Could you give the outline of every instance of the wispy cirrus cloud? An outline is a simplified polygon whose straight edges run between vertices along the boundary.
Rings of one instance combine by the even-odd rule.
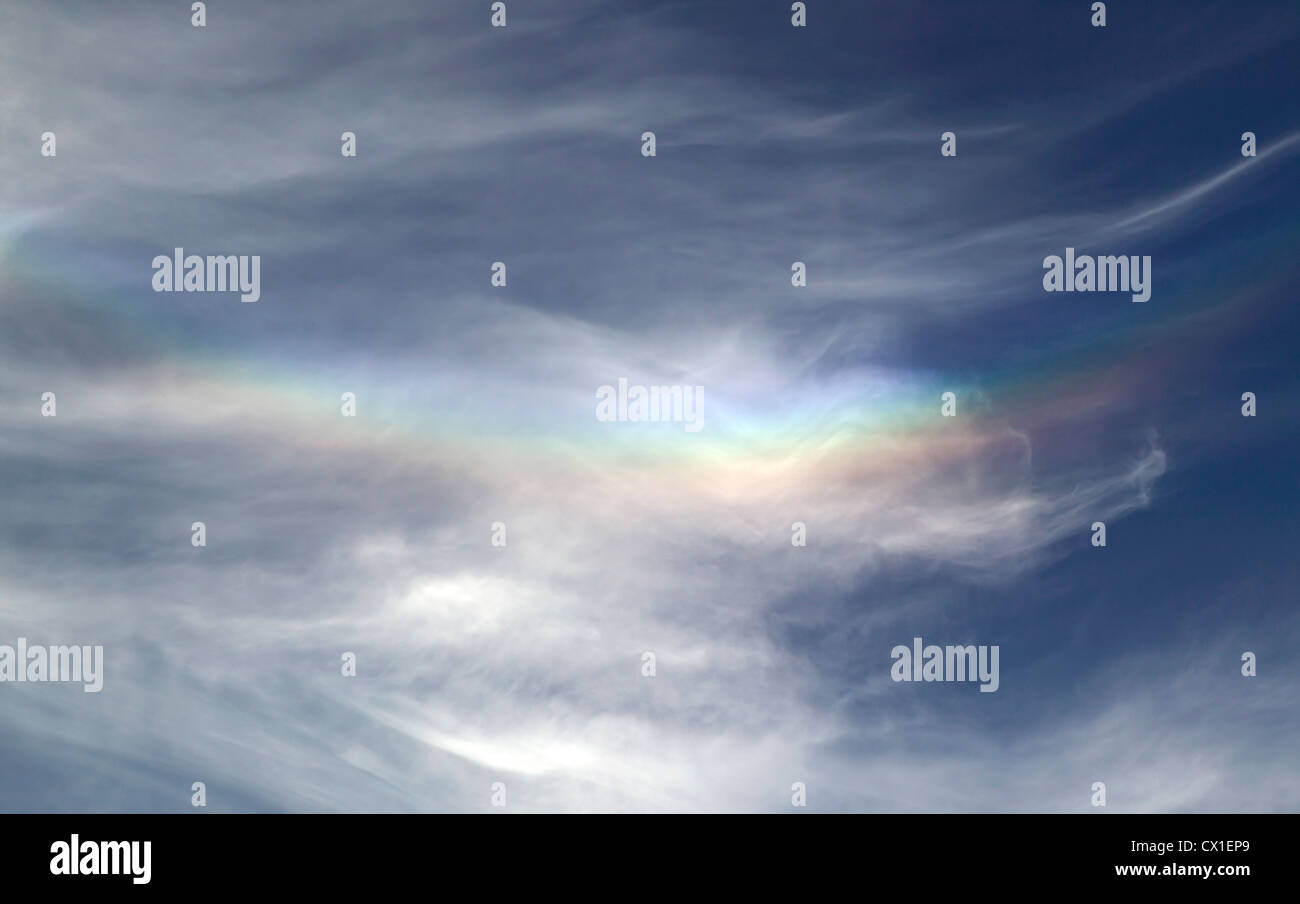
[[[1227,434],[1189,443],[1182,422],[1218,423],[1186,382],[1189,313],[1216,315],[1230,338],[1245,331],[1166,261],[1201,254],[1248,282],[1233,298],[1254,312],[1270,282],[1202,235],[1219,193],[1279,178],[1295,137],[1263,143],[1255,161],[1202,160],[1184,186],[1104,191],[1104,156],[1075,185],[1056,182],[1061,133],[1080,135],[1069,109],[1003,90],[984,104],[961,104],[959,79],[992,77],[977,59],[937,74],[887,56],[889,79],[872,82],[837,50],[788,78],[749,69],[739,37],[699,30],[678,7],[641,15],[565,3],[514,11],[505,35],[491,34],[480,11],[393,4],[359,18],[353,5],[222,6],[205,32],[145,4],[71,9],[22,4],[4,11],[0,78],[31,89],[5,95],[0,165],[0,477],[8,490],[0,519],[0,626],[7,636],[104,643],[110,667],[102,695],[4,687],[0,718],[16,738],[0,786],[12,809],[167,809],[187,807],[190,781],[207,780],[213,809],[480,810],[502,780],[514,810],[782,810],[802,780],[815,810],[1081,810],[1092,780],[1112,781],[1117,809],[1293,809],[1284,753],[1249,732],[1285,711],[1285,684],[1253,697],[1170,650],[1073,649],[1054,667],[1040,653],[1112,611],[1088,576],[1122,558],[1160,506],[1186,504],[1165,485],[1233,448]],[[1166,248],[1148,321],[1106,307],[1066,308],[1039,292],[1043,254],[1138,238]],[[998,695],[915,694],[888,681],[889,648],[921,634],[943,642],[1003,643],[1006,672]],[[151,257],[179,248],[262,255],[262,301],[149,291]],[[594,391],[618,379],[703,386],[705,430],[596,421]],[[1122,527],[1120,548],[1090,549],[1095,520]],[[1212,653],[1230,679],[1245,629]],[[1188,89],[1175,59],[1158,73],[1169,96]],[[1114,101],[1123,78],[1097,71],[1088,83]],[[59,157],[39,158],[35,135],[58,131]],[[958,129],[959,157],[940,158],[938,134]],[[1146,100],[1105,105],[1097,130]],[[1197,707],[1233,711],[1227,724],[1191,720]],[[1170,573],[1185,555],[1144,540]],[[342,130],[358,132],[358,157],[338,155]],[[659,157],[639,156],[644,129],[658,133]],[[494,260],[510,265],[505,289],[487,283]],[[809,286],[790,285],[792,261],[808,264]],[[57,418],[39,416],[45,391],[58,393]],[[357,678],[340,676],[342,652],[357,653]],[[357,393],[358,418],[339,416],[345,391]],[[939,415],[944,391],[957,393],[958,417]],[[208,546],[189,545],[192,522],[207,524]],[[1273,637],[1294,632],[1295,620],[1277,612]],[[1049,714],[1034,701],[1048,689],[1062,702]],[[807,526],[808,546],[791,546],[793,522]],[[641,675],[643,653],[656,653],[657,676]]]

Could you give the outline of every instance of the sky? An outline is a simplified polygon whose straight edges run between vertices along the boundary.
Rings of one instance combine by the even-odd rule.
[[[1293,812],[1300,808],[1300,614],[1297,610],[1297,241],[1300,236],[1300,9],[1293,3],[1113,2],[1096,28],[1087,2],[808,2],[806,27],[793,27],[789,2],[507,0],[507,26],[491,27],[489,2],[215,2],[195,28],[188,3],[10,2],[0,6],[0,590],[0,643],[103,645],[104,683],[0,682],[0,811],[193,812],[196,781],[209,812]],[[1151,257],[1151,295],[1044,292],[1044,259],[1066,251]],[[174,252],[260,257],[261,295],[153,291],[153,260]],[[924,643],[998,646],[999,684],[893,681],[893,649]],[[619,382],[700,388],[701,427],[598,419],[597,392]]]

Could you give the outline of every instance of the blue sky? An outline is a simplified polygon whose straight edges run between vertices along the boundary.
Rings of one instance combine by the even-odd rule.
[[[1088,3],[809,3],[807,28],[791,28],[788,3],[602,3],[508,2],[508,27],[490,28],[488,3],[209,3],[206,28],[191,27],[187,4],[8,3],[0,16],[0,340],[0,643],[102,643],[107,667],[102,693],[62,684],[0,684],[0,810],[186,812],[197,780],[215,811],[491,811],[491,784],[505,782],[511,811],[790,811],[791,783],[805,783],[808,811],[1092,812],[1092,783],[1106,782],[1109,811],[1294,811],[1297,807],[1296,432],[1300,392],[1295,368],[1300,12],[1293,3],[1108,3],[1106,28],[1091,27]],[[261,298],[151,291],[152,259],[173,250],[261,256]],[[890,681],[891,649],[913,639],[1000,646],[1000,687]],[[595,391],[618,381],[704,387],[704,429],[596,420]],[[1152,257],[1152,295],[1043,292],[1043,258],[1066,250]],[[508,286],[489,284],[491,262],[508,263]],[[807,263],[808,286],[791,286],[791,262]],[[1092,548],[1090,524],[1107,523],[1107,547]],[[342,652],[357,653],[357,677],[340,675]],[[957,133],[957,157],[939,155],[944,131]],[[191,546],[191,522],[206,523],[208,546]],[[1242,652],[1258,655],[1258,676],[1241,676]],[[1242,132],[1257,134],[1258,156],[1241,156]],[[357,417],[340,416],[341,393],[356,394]],[[357,157],[339,154],[346,130],[357,133]],[[57,134],[57,157],[40,155],[44,131]],[[641,156],[643,131],[656,132],[657,156]],[[940,394],[952,391],[958,416],[941,417]],[[41,394],[53,391],[58,416],[41,417]],[[1245,391],[1258,396],[1257,417],[1240,415]],[[807,546],[791,546],[792,523],[807,525]]]

